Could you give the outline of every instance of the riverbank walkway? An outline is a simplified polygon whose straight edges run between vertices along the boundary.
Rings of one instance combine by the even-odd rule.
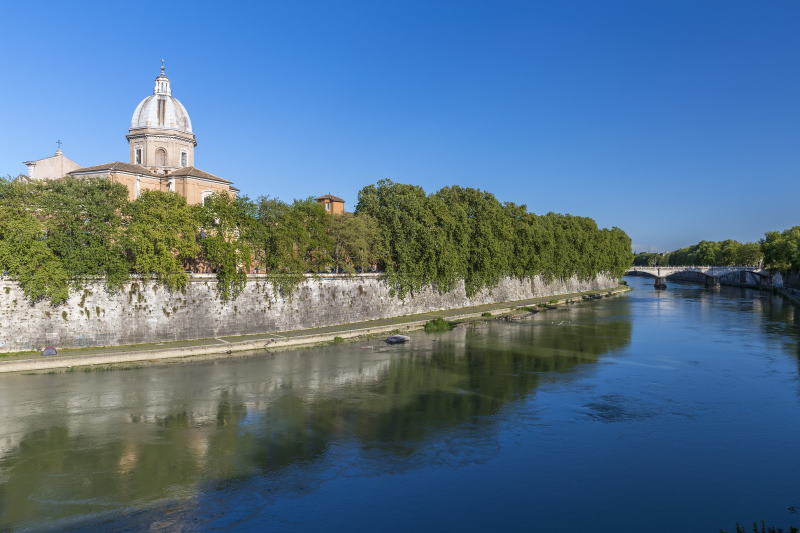
[[[578,302],[588,299],[616,295],[630,290],[627,286],[621,285],[615,288],[567,294],[439,311],[316,328],[235,336],[227,336],[193,340],[120,346],[64,349],[56,356],[43,356],[38,352],[21,352],[10,354],[0,354],[0,373],[17,372],[36,372],[52,370],[68,371],[73,368],[100,365],[115,365],[179,359],[190,357],[231,355],[236,352],[247,352],[318,344],[375,335],[410,331],[423,328],[426,322],[438,317],[451,321],[459,321],[477,318],[488,312],[494,317],[512,313],[522,308],[551,303],[561,304]]]

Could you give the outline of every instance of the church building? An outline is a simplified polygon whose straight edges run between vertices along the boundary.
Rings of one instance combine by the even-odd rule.
[[[59,148],[55,156],[25,163],[29,170],[29,179],[53,179],[65,176],[105,178],[124,185],[128,188],[130,201],[136,199],[143,190],[171,191],[183,196],[189,204],[202,203],[208,195],[219,192],[235,195],[238,191],[230,181],[194,167],[195,157],[194,152],[197,142],[187,110],[172,94],[171,85],[162,60],[161,71],[155,80],[154,92],[142,100],[134,110],[127,136],[129,147],[129,163],[119,161],[80,168],[78,164],[64,156]]]

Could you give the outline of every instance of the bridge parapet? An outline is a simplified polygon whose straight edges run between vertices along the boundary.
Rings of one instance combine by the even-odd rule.
[[[652,267],[636,266],[631,267],[627,272],[630,273],[642,273],[650,275],[654,277],[665,277],[676,273],[687,272],[697,272],[713,277],[718,277],[735,272],[751,272],[756,274],[763,275],[768,272],[761,267],[754,265],[721,266],[707,265],[694,265],[692,266],[656,266]]]
[[[748,272],[758,275],[760,280],[759,287],[762,282],[768,285],[772,282],[770,273],[759,266],[742,265],[732,266],[697,265],[693,266],[656,266],[652,267],[634,266],[629,269],[626,273],[631,274],[644,274],[655,278],[654,288],[659,289],[666,289],[666,278],[673,274],[688,272],[702,273],[705,277],[706,286],[712,288],[719,287],[720,283],[720,278],[725,275],[737,272]]]

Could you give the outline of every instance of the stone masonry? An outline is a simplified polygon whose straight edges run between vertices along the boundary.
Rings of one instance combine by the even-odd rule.
[[[430,288],[401,299],[390,294],[390,288],[380,274],[310,276],[288,297],[280,294],[264,275],[251,275],[244,291],[235,301],[223,302],[218,299],[214,275],[193,275],[184,291],[171,292],[156,284],[131,281],[117,294],[109,294],[101,283],[89,284],[86,289],[72,294],[65,304],[53,308],[47,301],[30,305],[17,282],[0,278],[0,352],[40,349],[44,346],[71,347],[103,346],[184,340],[312,328],[492,303],[505,302],[584,291],[610,289],[617,285],[617,279],[603,275],[587,282],[574,279],[545,282],[538,277],[526,280],[506,278],[497,287],[467,298],[463,285],[444,295]]]

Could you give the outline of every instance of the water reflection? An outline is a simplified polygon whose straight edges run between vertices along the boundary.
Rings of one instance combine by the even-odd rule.
[[[743,322],[749,322],[765,333],[767,341],[777,346],[786,353],[798,358],[800,363],[800,307],[778,294],[752,289],[724,286],[716,290],[708,290],[697,284],[685,282],[672,282],[669,289],[657,295],[660,299],[670,301],[671,305],[681,307],[682,315],[686,313],[686,300],[698,302],[707,316],[714,316],[709,322],[729,321],[724,332],[732,335],[749,336],[751,331],[742,327]]]
[[[450,333],[437,335],[416,334],[411,345],[389,347],[374,341],[248,358],[124,371],[0,377],[0,529],[125,509],[130,512],[164,500],[186,502],[215,483],[254,480],[267,483],[289,469],[311,470],[335,449],[355,449],[379,468],[391,464],[420,465],[407,458],[423,456],[425,461],[468,453],[465,449],[438,450],[433,459],[421,452],[437,446],[442,435],[465,428],[482,439],[491,433],[494,416],[512,401],[530,397],[543,380],[554,381],[588,368],[604,354],[622,349],[630,343],[632,329],[628,299],[622,298],[544,313],[523,323],[485,323],[460,327]],[[271,485],[269,490],[289,490],[284,477],[280,487]],[[472,452],[482,448],[473,442]]]

